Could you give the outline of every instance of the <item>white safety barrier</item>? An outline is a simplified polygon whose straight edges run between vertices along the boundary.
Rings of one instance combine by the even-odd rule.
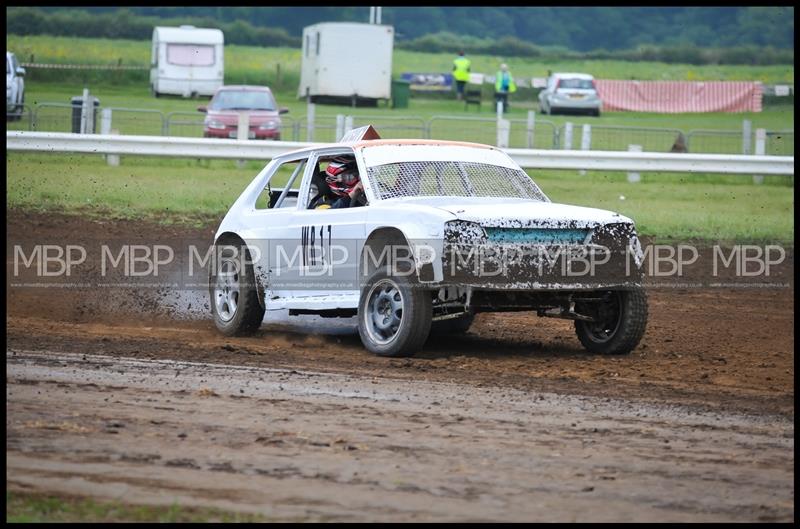
[[[313,145],[324,145],[307,142],[267,141],[149,136],[135,136],[7,131],[7,151],[75,152],[80,153],[231,159],[267,160],[283,153]],[[794,156],[780,156],[603,151],[520,149],[503,149],[523,168],[604,170],[645,172],[649,171],[776,175],[794,175]]]

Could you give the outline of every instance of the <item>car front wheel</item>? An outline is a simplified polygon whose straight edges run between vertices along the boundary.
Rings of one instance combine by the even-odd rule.
[[[211,267],[209,279],[211,306],[215,324],[219,331],[228,336],[245,335],[253,334],[260,326],[264,318],[265,310],[260,304],[249,251],[242,244],[219,244],[216,253],[217,258],[216,265]]]
[[[609,355],[629,354],[639,343],[645,332],[648,314],[646,292],[641,288],[627,290],[608,291],[597,293],[596,300],[576,301],[575,312],[592,317],[594,321],[576,320],[575,325],[576,334],[584,347],[591,353]]]
[[[413,274],[403,275],[387,273],[386,267],[381,267],[373,273],[362,290],[358,312],[358,329],[362,342],[367,349],[376,355],[389,357],[410,356],[420,350],[427,339],[431,329],[432,309],[431,297],[429,292],[420,288],[414,279]]]

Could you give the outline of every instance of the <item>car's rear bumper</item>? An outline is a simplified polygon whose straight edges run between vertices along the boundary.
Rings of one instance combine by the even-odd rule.
[[[549,106],[552,110],[568,112],[569,111],[591,111],[600,110],[602,106],[602,101],[595,97],[590,98],[561,98],[555,99],[551,98],[548,100]]]

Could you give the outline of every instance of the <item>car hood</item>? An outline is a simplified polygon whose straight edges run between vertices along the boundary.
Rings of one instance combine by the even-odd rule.
[[[478,223],[485,227],[552,228],[595,228],[602,225],[614,223],[634,223],[631,219],[615,212],[593,208],[548,202],[510,198],[422,197],[411,198],[391,199],[421,206],[427,206],[451,213],[456,219]]]
[[[593,208],[547,202],[521,200],[517,202],[491,202],[483,204],[465,203],[453,203],[439,207],[453,214],[459,219],[478,223],[485,227],[552,228],[594,228],[601,225],[612,223],[632,223],[631,219],[614,212]]]

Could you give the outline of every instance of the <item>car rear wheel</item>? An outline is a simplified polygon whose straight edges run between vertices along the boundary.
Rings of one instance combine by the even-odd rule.
[[[210,300],[215,324],[219,331],[228,336],[247,335],[254,333],[261,325],[265,312],[258,299],[258,291],[249,252],[242,242],[238,243],[218,244],[215,253],[217,260],[211,268],[209,276]],[[244,259],[241,258],[244,251]]]
[[[390,357],[411,356],[421,349],[427,339],[431,329],[432,309],[431,296],[429,292],[420,288],[411,274],[395,274],[387,273],[386,267],[381,267],[372,274],[362,290],[358,312],[358,329],[362,342],[367,349],[376,355]]]
[[[646,293],[641,287],[629,290],[622,290],[599,292],[596,301],[576,301],[575,312],[593,317],[594,321],[575,320],[575,329],[579,340],[588,351],[595,354],[616,355],[628,354],[638,345],[645,332],[648,314]]]

